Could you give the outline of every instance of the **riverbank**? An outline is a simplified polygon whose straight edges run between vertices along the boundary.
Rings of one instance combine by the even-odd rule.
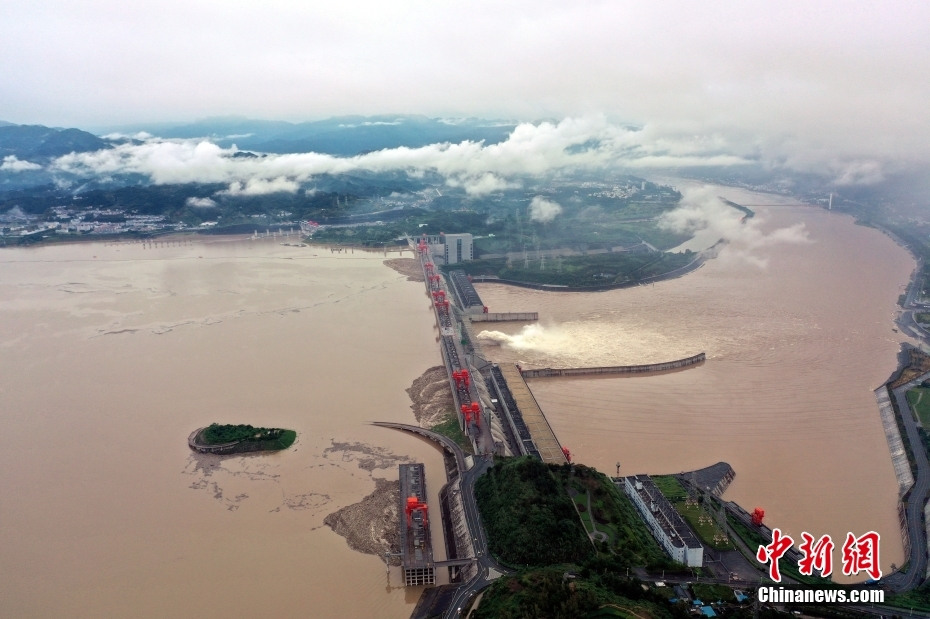
[[[471,276],[472,281],[478,283],[503,284],[531,289],[555,292],[595,292],[631,288],[673,279],[681,277],[702,267],[707,259],[713,257],[713,253],[719,242],[711,248],[698,254],[696,258],[687,264],[669,271],[637,280],[632,280],[618,283],[602,284],[587,286],[575,286],[541,283],[490,276],[475,275]]]
[[[376,479],[374,491],[357,503],[342,508],[326,516],[323,522],[337,534],[345,538],[349,547],[358,552],[385,557],[388,553],[395,555],[400,552],[400,544],[398,522],[399,517],[400,487],[399,480]],[[391,565],[399,565],[399,558],[390,556],[389,561]]]
[[[384,265],[407,277],[407,281],[424,282],[423,272],[418,260],[411,258],[398,258],[394,259],[388,259],[383,261]]]
[[[336,533],[345,538],[350,548],[358,552],[384,557],[386,553],[399,554],[399,480],[374,478],[376,488],[360,501],[325,516],[324,523]],[[436,366],[428,369],[413,381],[407,391],[415,419],[421,427],[430,428],[442,424],[445,418],[453,409],[453,398],[444,366]],[[408,458],[389,454],[372,446],[357,444],[334,444],[327,451],[350,451],[359,453],[359,468],[371,472],[376,469],[396,469],[399,464],[412,462]],[[391,558],[390,565],[400,565],[396,558]]]
[[[446,414],[454,410],[454,403],[445,367],[441,366],[435,366],[428,369],[419,377],[414,380],[410,387],[406,390],[412,402],[411,408],[417,421],[421,427],[429,428],[441,422]]]

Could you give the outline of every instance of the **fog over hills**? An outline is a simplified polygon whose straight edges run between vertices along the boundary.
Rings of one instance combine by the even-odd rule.
[[[214,204],[250,216],[236,205],[263,196],[303,204],[325,194],[343,210],[396,192],[426,192],[446,208],[471,208],[523,192],[521,200],[567,179],[608,184],[623,176],[688,176],[788,192],[821,202],[832,193],[863,208],[892,206],[917,212],[926,206],[926,171],[930,156],[930,5],[923,3],[760,2],[699,5],[678,0],[629,6],[601,0],[570,4],[552,1],[423,5],[414,1],[299,4],[274,0],[256,6],[140,0],[130,12],[113,0],[83,6],[53,0],[5,6],[0,35],[0,117],[17,125],[0,127],[0,213],[19,207],[33,212],[90,192],[133,188],[105,198],[107,203],[152,211],[164,198],[177,217],[197,223]],[[195,199],[199,212],[177,207]],[[298,209],[309,216],[317,206]]]
[[[483,141],[487,143],[496,143],[504,140],[517,123],[468,119],[445,120],[413,115],[380,115],[376,116],[347,116],[309,122],[294,123],[233,117],[209,118],[188,124],[132,125],[96,130],[101,133],[133,134],[141,131],[162,137],[183,139],[206,138],[224,147],[236,146],[240,148],[276,154],[315,152],[344,156],[351,156],[370,151],[401,147],[420,147],[439,142]]]
[[[81,7],[59,0],[6,6],[0,32],[0,118],[21,124],[92,129],[133,124],[165,138],[210,137],[229,148],[233,134],[239,148],[282,154],[313,151],[350,156],[363,151],[396,147],[421,148],[434,141],[484,140],[486,146],[503,141],[504,134],[489,125],[480,133],[430,126],[432,138],[417,137],[412,116],[399,128],[387,113],[420,114],[424,118],[501,118],[538,125],[541,118],[561,127],[604,117],[605,136],[589,134],[591,142],[613,140],[608,127],[639,126],[637,142],[653,154],[679,155],[678,149],[759,162],[766,167],[830,176],[843,185],[868,184],[930,163],[930,6],[926,3],[745,2],[735,6],[671,1],[623,6],[601,0],[569,4],[553,1],[421,5],[415,1],[296,4],[274,0],[255,6],[141,0],[131,12],[112,0]],[[264,123],[213,122],[213,127],[177,125],[180,119],[220,117],[231,114],[270,120]],[[348,134],[338,124],[355,124],[352,114],[372,124]]]
[[[600,181],[617,174],[681,175],[803,195],[836,192],[859,198],[887,195],[889,186],[906,205],[917,206],[923,199],[923,176],[906,165],[891,166],[859,161],[835,162],[835,168],[795,168],[790,162],[769,160],[757,151],[745,151],[721,137],[711,140],[699,135],[657,135],[652,127],[617,123],[601,115],[550,121],[518,123],[476,119],[446,120],[413,115],[342,116],[320,121],[297,123],[229,117],[175,124],[123,126],[100,137],[78,129],[59,129],[30,125],[0,126],[0,194],[25,191],[73,195],[105,187],[181,185],[202,199],[200,185],[218,186],[211,193],[228,197],[323,191],[368,196],[374,178],[392,179],[386,186],[408,191],[425,183],[442,191],[458,190],[466,198],[479,199],[558,177],[585,175]],[[352,182],[336,179],[351,175]]]

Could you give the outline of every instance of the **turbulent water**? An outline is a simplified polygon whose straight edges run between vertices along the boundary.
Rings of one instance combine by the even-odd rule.
[[[487,284],[476,286],[491,311],[539,311],[539,324],[501,323],[479,336],[490,358],[538,368],[653,363],[707,352],[707,363],[695,369],[649,377],[532,380],[530,385],[560,441],[570,448],[576,460],[614,474],[619,461],[621,474],[672,473],[703,467],[722,460],[732,463],[737,477],[725,496],[749,509],[764,507],[767,522],[799,539],[803,530],[818,536],[829,533],[840,547],[847,533],[881,532],[881,565],[902,564],[903,552],[896,512],[896,483],[873,392],[896,368],[901,336],[893,330],[896,303],[915,264],[906,252],[877,230],[856,226],[850,218],[774,197],[720,187],[703,190],[752,207],[757,217],[740,223],[740,213],[719,220],[712,208],[695,216],[702,230],[692,246],[708,246],[723,236],[732,242],[699,270],[684,277],[652,285],[600,293],[552,293]]]
[[[371,420],[414,421],[405,387],[440,358],[424,288],[382,265],[384,255],[282,246],[273,240],[91,244],[0,250],[0,411],[5,439],[0,454],[0,617],[226,617],[231,616],[408,617],[420,590],[404,591],[396,569],[389,577],[380,558],[355,552],[322,522],[326,515],[363,498],[376,487],[373,477],[395,479],[399,457],[426,462],[429,488],[435,496],[445,479],[441,454],[425,441],[366,425]],[[189,432],[212,421],[294,428],[298,443],[284,453],[223,457],[193,455],[186,443]]]
[[[45,617],[408,616],[420,590],[405,591],[379,558],[358,553],[322,523],[325,516],[370,494],[377,478],[395,479],[400,457],[426,462],[432,503],[444,478],[440,453],[419,439],[366,425],[378,419],[414,422],[406,387],[440,359],[430,306],[421,286],[382,265],[384,256],[242,241],[88,244],[0,250],[0,410],[5,440],[0,455],[0,615]],[[578,460],[612,473],[674,472],[728,460],[738,473],[726,497],[766,511],[768,522],[794,535],[880,531],[883,566],[903,560],[895,512],[895,482],[872,391],[891,373],[900,341],[891,324],[896,300],[914,265],[906,253],[877,231],[856,226],[845,217],[791,204],[753,207],[759,214],[750,224],[708,223],[695,243],[723,234],[734,240],[718,257],[684,278],[629,290],[572,295],[481,285],[480,292],[492,311],[540,311],[539,326],[497,325],[499,345],[485,345],[494,358],[538,366],[649,363],[706,352],[709,360],[699,368],[649,378],[533,381],[532,386],[557,435]],[[214,421],[296,428],[296,446],[281,453],[222,458],[193,455],[185,443],[191,430]],[[720,189],[739,203],[771,203],[773,198]]]

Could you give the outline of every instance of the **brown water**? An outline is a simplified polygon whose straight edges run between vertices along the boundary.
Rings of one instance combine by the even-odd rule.
[[[425,462],[434,498],[444,480],[441,454],[425,441],[367,425],[370,420],[414,421],[405,387],[439,359],[429,304],[422,287],[382,265],[383,254],[331,254],[327,249],[284,247],[273,241],[223,241],[151,245],[101,243],[0,251],[0,413],[4,428],[0,464],[0,617],[227,617],[231,616],[408,617],[420,590],[404,592],[396,569],[389,579],[381,559],[353,551],[322,522],[327,514],[373,491],[371,474],[396,480],[395,454]],[[190,431],[214,421],[294,428],[299,441],[285,453],[218,459],[193,455],[185,442]],[[355,450],[326,451],[335,442],[364,444],[386,452],[386,459]]]
[[[880,532],[882,568],[902,564],[903,550],[896,517],[897,487],[873,392],[895,370],[901,336],[892,330],[896,302],[915,264],[907,253],[878,231],[854,225],[852,219],[774,197],[718,187],[714,191],[742,204],[785,204],[781,206],[759,206],[749,234],[737,231],[733,243],[699,270],[680,279],[629,289],[598,293],[551,293],[481,283],[477,289],[491,311],[539,311],[540,324],[527,327],[505,323],[494,327],[514,337],[508,345],[484,347],[490,358],[538,367],[638,364],[676,359],[706,351],[707,363],[695,369],[646,378],[536,379],[529,383],[560,441],[570,448],[576,460],[614,475],[619,461],[622,474],[681,472],[727,460],[737,473],[725,497],[749,509],[764,507],[767,522],[799,539],[803,530],[819,536],[829,532],[839,547],[848,533]],[[801,222],[804,229],[772,234]]]

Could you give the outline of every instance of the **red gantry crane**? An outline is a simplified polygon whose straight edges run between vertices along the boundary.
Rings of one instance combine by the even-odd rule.
[[[428,504],[420,501],[415,495],[407,498],[405,510],[408,524],[408,528],[412,523],[412,514],[416,511],[420,511],[422,515],[423,523],[424,528],[428,526]]]

